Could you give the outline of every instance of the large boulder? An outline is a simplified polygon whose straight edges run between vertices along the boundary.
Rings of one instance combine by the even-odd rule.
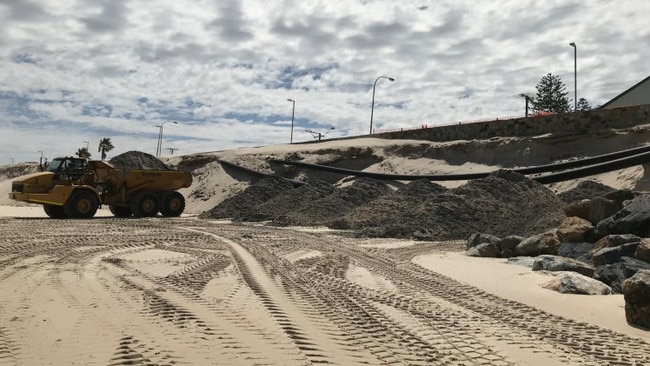
[[[556,254],[560,242],[557,236],[554,232],[545,232],[547,233],[538,234],[525,239],[516,247],[516,252],[518,256],[536,256],[544,254]]]
[[[542,285],[542,287],[562,293],[590,295],[607,295],[613,293],[610,287],[603,283],[590,277],[574,272],[565,272],[561,271],[553,273],[554,277],[552,280]]]
[[[524,239],[522,236],[511,235],[504,238],[497,242],[502,258],[508,258],[513,257],[517,255],[516,248]]]
[[[616,202],[612,200],[607,199],[603,197],[598,197],[591,200],[590,209],[589,213],[588,220],[595,225],[601,221],[615,214],[623,207]]]
[[[593,253],[592,260],[595,266],[599,266],[607,264],[615,263],[620,261],[622,257],[634,257],[637,248],[640,243],[629,243],[619,246],[615,247],[605,248],[598,250]]]
[[[650,329],[650,270],[641,270],[624,282],[623,289],[623,293],[625,301],[625,308],[626,318],[629,323],[649,329]]]
[[[597,241],[594,249],[597,250],[608,247],[615,247],[630,243],[639,243],[641,240],[641,238],[633,234],[611,234],[613,235],[608,235],[602,238]]]
[[[640,243],[637,247],[634,256],[637,259],[643,261],[647,263],[650,263],[650,238],[643,238]]]
[[[537,257],[532,267],[533,271],[545,270],[548,271],[565,271],[576,272],[589,277],[593,277],[595,269],[593,266],[573,259],[554,255],[542,255]]]
[[[636,197],[636,198],[628,202],[626,206],[615,214],[599,222],[594,231],[596,238],[600,238],[610,234],[634,234],[641,237],[650,237],[650,195]]]
[[[563,243],[558,246],[557,251],[557,255],[564,257],[570,258],[586,263],[591,263],[592,252],[594,249],[594,243],[583,242],[585,243]]]
[[[587,220],[577,217],[566,217],[562,222],[556,231],[557,237],[561,243],[574,242],[584,242],[589,232],[593,230],[593,226],[591,222]]]
[[[467,256],[478,257],[489,257],[498,258],[500,255],[500,253],[498,245],[493,243],[483,243],[472,247],[467,250],[466,253]]]
[[[591,203],[591,199],[583,199],[583,200],[572,202],[566,205],[563,209],[567,217],[578,217],[582,219],[588,220],[590,211]]]
[[[495,244],[501,239],[490,234],[478,233],[474,233],[469,236],[466,242],[466,251],[473,247],[477,246],[480,244],[488,243]]]
[[[620,262],[605,265],[596,267],[594,278],[610,286],[615,292],[622,293],[623,282],[634,275],[641,270],[650,270],[650,264],[630,257],[622,257]]]

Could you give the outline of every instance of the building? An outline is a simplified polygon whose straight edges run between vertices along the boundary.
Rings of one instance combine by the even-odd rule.
[[[601,106],[600,109],[610,109],[629,106],[650,104],[650,75],[648,77],[631,87]]]

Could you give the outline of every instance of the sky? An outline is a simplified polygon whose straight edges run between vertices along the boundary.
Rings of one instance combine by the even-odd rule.
[[[578,98],[586,98],[593,108],[601,105],[648,76],[650,56],[650,1],[626,0],[513,0],[487,1],[453,0],[410,1],[376,0],[147,0],[0,0],[0,165],[71,155],[86,146],[96,159],[99,141],[108,136],[115,147],[108,158],[134,149],[155,155],[162,130],[162,156],[311,141],[323,138],[369,135],[371,124],[374,132],[523,116],[526,110],[522,93],[535,94],[538,81],[548,73],[561,77],[573,105],[576,75]]]

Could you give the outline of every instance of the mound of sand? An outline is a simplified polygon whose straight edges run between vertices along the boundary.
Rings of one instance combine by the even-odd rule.
[[[140,151],[129,151],[116,156],[109,160],[112,165],[118,168],[131,169],[160,170],[172,170],[160,160],[154,156]]]
[[[548,188],[522,175],[508,171],[499,171],[486,178],[472,181],[458,188],[450,190],[429,181],[415,181],[395,191],[382,182],[366,178],[358,178],[349,186],[335,188],[324,182],[316,182],[294,189],[290,183],[274,178],[264,179],[200,216],[204,218],[229,218],[244,221],[272,220],[275,225],[328,226],[333,228],[358,230],[360,236],[439,239],[463,239],[475,232],[489,233],[497,236],[518,235],[531,235],[557,226],[564,219],[563,202]]]

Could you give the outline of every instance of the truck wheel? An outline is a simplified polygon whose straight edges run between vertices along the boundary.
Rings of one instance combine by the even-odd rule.
[[[164,217],[177,217],[181,215],[184,210],[185,206],[185,201],[184,196],[180,193],[176,191],[168,191],[163,194],[161,198],[161,204],[160,211]]]
[[[131,205],[131,209],[133,216],[138,217],[152,217],[157,214],[159,209],[158,204],[158,197],[154,193],[150,192],[142,192],[135,195],[132,201]]]
[[[43,207],[46,214],[51,218],[58,219],[67,217],[66,216],[64,210],[62,206],[46,204]]]
[[[109,208],[110,212],[116,217],[124,218],[125,217],[129,217],[132,215],[131,208],[127,206],[120,206],[110,205]]]
[[[92,218],[95,214],[99,206],[99,202],[96,195],[86,190],[81,190],[73,193],[63,207],[63,211],[68,218]]]

